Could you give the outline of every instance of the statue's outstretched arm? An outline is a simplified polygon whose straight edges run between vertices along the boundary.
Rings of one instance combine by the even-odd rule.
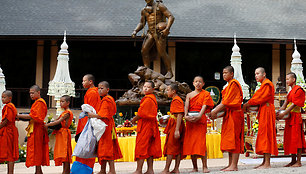
[[[136,27],[133,31],[132,36],[133,38],[137,36],[135,35],[142,29],[143,29],[146,23],[145,12],[144,8],[141,12],[141,17],[140,21]]]

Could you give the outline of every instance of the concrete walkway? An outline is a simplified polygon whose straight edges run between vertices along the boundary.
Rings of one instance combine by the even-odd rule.
[[[290,173],[306,174],[306,161],[303,161],[303,166],[298,168],[288,168],[282,167],[288,163],[283,160],[290,160],[289,158],[280,160],[275,160],[281,162],[272,162],[272,169],[264,169],[258,170],[252,168],[258,165],[262,159],[257,159],[247,158],[242,155],[240,156],[239,167],[239,171],[235,172],[221,172],[220,169],[226,166],[228,162],[227,154],[224,154],[225,157],[221,159],[208,159],[208,166],[211,173],[227,173],[244,174],[248,173],[257,174],[268,173],[266,174],[286,173]],[[135,170],[136,166],[136,162],[115,162],[116,170],[117,174],[126,174],[131,173]],[[35,167],[26,168],[24,163],[15,163],[15,174],[33,174],[35,170]],[[54,161],[51,161],[51,166],[44,166],[43,169],[44,174],[61,174],[62,170],[62,166],[56,167],[54,165]],[[181,160],[180,171],[184,174],[188,174],[192,169],[191,160]],[[166,161],[154,161],[154,169],[157,174],[163,170]],[[2,164],[0,166],[0,174],[6,174],[6,165]],[[100,168],[100,164],[96,163],[94,169],[94,173],[98,172]],[[144,164],[143,172],[147,171],[146,170],[146,164]],[[201,162],[199,159],[198,164],[201,168]],[[174,161],[173,161],[170,169],[174,168],[173,167]]]

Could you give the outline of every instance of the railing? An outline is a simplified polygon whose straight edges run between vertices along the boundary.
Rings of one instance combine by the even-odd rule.
[[[12,103],[14,103],[16,107],[21,108],[29,108],[33,102],[30,98],[29,95],[29,88],[7,88],[7,89],[12,91],[13,92],[13,96]],[[80,108],[80,107],[83,103],[84,96],[86,92],[86,89],[75,89],[76,97],[73,97],[71,101],[70,108]],[[46,88],[42,88],[41,91],[41,97],[45,99],[46,102],[48,107],[50,108],[55,105],[55,101],[51,98],[53,97],[47,95],[48,89]],[[128,89],[110,89],[109,95],[110,94],[116,100],[120,98],[127,90]]]

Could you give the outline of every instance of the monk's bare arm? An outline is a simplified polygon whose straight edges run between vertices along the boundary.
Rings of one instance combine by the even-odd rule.
[[[132,36],[133,38],[137,36],[135,35],[142,29],[143,29],[146,23],[145,12],[144,8],[141,12],[141,18],[139,23],[134,30],[132,34]]]
[[[207,108],[207,105],[203,105],[198,115],[199,116],[194,116],[193,118],[193,122],[196,122],[202,118]]]
[[[92,113],[93,112],[89,112],[88,114],[88,118],[102,118],[100,115]]]
[[[284,104],[283,102],[282,108],[281,106],[279,110],[285,110],[288,104],[288,101],[286,97]]]
[[[279,119],[283,118],[285,115],[289,114],[292,109],[296,106],[293,102],[292,105],[291,105],[282,113],[277,112],[276,118],[277,117]]]
[[[184,116],[185,118],[188,114],[189,106],[190,97],[190,93],[188,93],[186,97],[186,99],[184,109]]]
[[[28,114],[17,114],[16,118],[17,117],[18,119],[22,118],[20,119],[31,119],[31,116]]]
[[[211,113],[211,118],[216,119],[217,117],[217,113],[225,109],[226,106],[221,102],[220,104],[215,107]]]
[[[243,111],[246,112],[247,112],[249,107],[250,107],[250,104],[247,102],[243,104]]]
[[[54,126],[60,124],[61,122],[69,117],[69,113],[66,113],[65,115],[56,120],[56,121],[45,124],[45,126],[46,128],[50,126]]]
[[[183,113],[179,113],[178,115],[177,113],[177,121],[175,129],[174,137],[176,138],[180,138],[180,134],[179,130],[180,128],[183,115]]]
[[[7,125],[8,120],[5,118],[0,124],[0,129]]]
[[[141,120],[141,117],[137,115],[131,120],[132,124],[136,124],[136,120],[137,122],[140,118]]]

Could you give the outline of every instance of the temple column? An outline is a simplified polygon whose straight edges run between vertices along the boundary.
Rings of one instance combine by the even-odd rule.
[[[176,68],[175,70],[176,64],[176,43],[174,42],[168,42],[168,53],[171,60],[171,68],[173,73],[173,77],[170,79],[175,81],[175,72]]]
[[[43,85],[43,64],[44,48],[44,41],[42,40],[38,40],[37,43],[37,49],[36,66],[36,79],[35,81],[36,85],[40,86],[41,88]]]
[[[280,77],[280,45],[278,44],[273,44],[272,47],[272,63],[273,61],[272,66],[272,81],[274,85],[278,82],[278,78]]]

